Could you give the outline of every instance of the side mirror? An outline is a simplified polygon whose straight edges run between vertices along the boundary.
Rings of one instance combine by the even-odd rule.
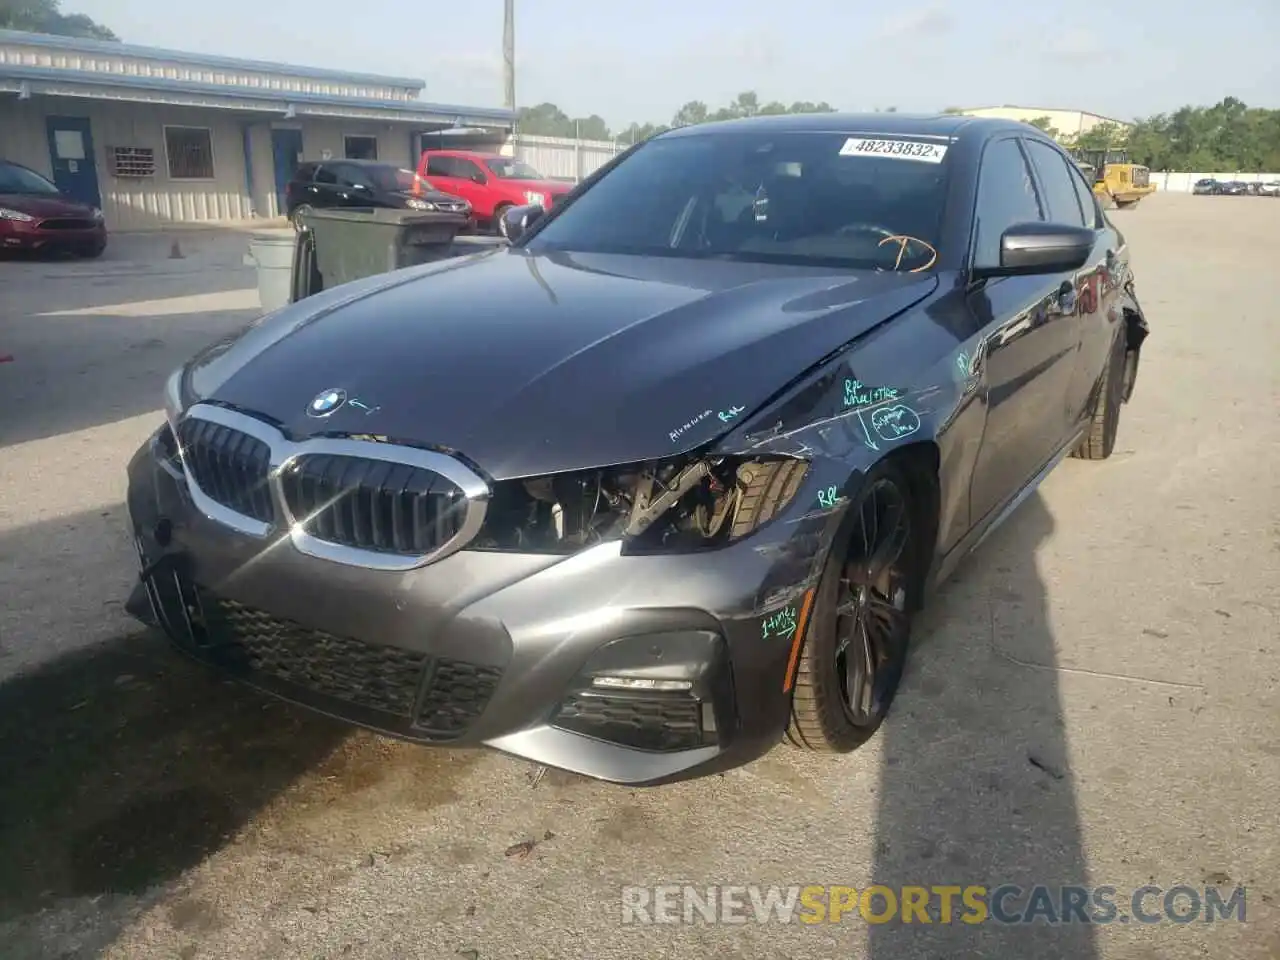
[[[1032,222],[1013,225],[1002,234],[1000,246],[1000,262],[998,266],[976,266],[973,272],[975,279],[1009,276],[1046,274],[1073,271],[1084,265],[1092,250],[1095,239],[1094,232],[1086,228],[1056,223]]]
[[[498,222],[498,231],[501,236],[513,243],[517,241],[544,215],[545,211],[541,205],[532,204],[509,207],[504,211]]]

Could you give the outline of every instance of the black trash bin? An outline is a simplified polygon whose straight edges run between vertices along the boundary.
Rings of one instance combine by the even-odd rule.
[[[304,216],[294,262],[293,296],[295,300],[347,282],[448,257],[455,238],[468,222],[465,217],[447,213],[362,207],[312,210]]]

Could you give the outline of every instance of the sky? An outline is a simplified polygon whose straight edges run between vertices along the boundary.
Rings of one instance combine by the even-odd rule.
[[[764,101],[826,100],[839,109],[922,111],[1007,104],[1084,110],[1125,120],[1235,96],[1250,105],[1280,108],[1280,69],[1274,47],[1280,34],[1280,0],[1126,0],[1104,3],[1057,0],[926,0],[917,4],[853,0],[516,0],[516,97],[520,107],[550,101],[572,116],[600,115],[616,130],[634,121],[667,122],[684,102],[700,99],[714,109],[750,89]],[[63,13],[87,13],[128,42],[183,50],[422,79],[431,103],[502,106],[502,0],[62,0]]]

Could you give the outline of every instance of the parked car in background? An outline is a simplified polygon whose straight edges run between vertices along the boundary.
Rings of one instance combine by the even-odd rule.
[[[1213,178],[1202,178],[1193,185],[1192,193],[1196,195],[1216,195],[1221,193],[1222,184],[1217,180]]]
[[[308,210],[344,207],[376,207],[459,214],[472,218],[471,205],[464,199],[443,191],[413,171],[385,161],[343,160],[301,162],[286,188],[286,214],[296,226]]]
[[[1248,187],[1244,182],[1238,181],[1228,181],[1220,184],[1220,188],[1219,193],[1223,195],[1242,196],[1248,194]]]
[[[1275,181],[1270,181],[1259,184],[1258,194],[1265,196],[1280,196],[1280,180]]]
[[[202,351],[167,380],[166,417],[129,463],[128,516],[143,575],[126,609],[164,628],[179,649],[288,700],[423,744],[491,747],[536,762],[619,783],[650,784],[713,773],[758,758],[786,736],[798,748],[847,753],[870,739],[886,716],[907,663],[912,620],[930,592],[1069,455],[1100,462],[1112,454],[1147,332],[1129,264],[1129,246],[1062,147],[1027,123],[960,116],[914,117],[890,114],[763,117],[682,127],[647,140],[584,182],[570,203],[508,210],[509,243],[472,256],[360,280],[291,305]],[[1101,500],[1056,521],[1106,526],[1114,506]]]
[[[0,160],[0,250],[50,251],[69,252],[82,257],[93,258],[101,255],[107,246],[107,231],[101,210],[73,199],[60,191],[54,183],[30,168],[7,160]]]
[[[456,150],[429,150],[422,153],[417,173],[438,184],[439,188],[468,200],[471,204],[478,223],[496,229],[503,212],[514,206],[533,204],[549,208],[573,189],[574,184],[547,179],[529,164],[502,155]]]

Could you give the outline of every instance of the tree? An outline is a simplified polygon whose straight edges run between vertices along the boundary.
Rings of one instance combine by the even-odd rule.
[[[701,101],[691,101],[686,103],[677,111],[672,120],[672,125],[676,127],[703,123],[707,120],[709,111],[705,103]]]
[[[62,14],[59,0],[0,0],[0,28],[72,37],[116,41],[120,40],[111,30],[82,14]]]
[[[1097,150],[1104,151],[1114,149],[1124,149],[1127,136],[1125,130],[1116,124],[1108,122],[1101,122],[1078,135],[1074,140],[1073,146],[1082,150]]]
[[[1029,125],[1035,127],[1055,139],[1060,139],[1060,133],[1052,124],[1049,116],[1041,116],[1028,121]]]

